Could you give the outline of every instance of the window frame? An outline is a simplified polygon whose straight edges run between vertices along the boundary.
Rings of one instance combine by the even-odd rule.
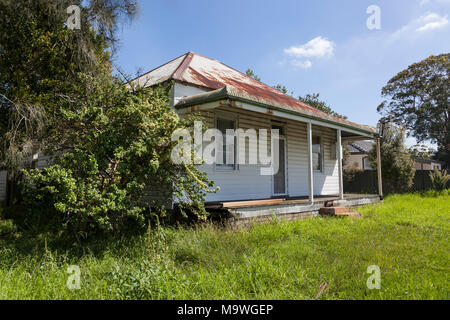
[[[370,166],[370,164],[369,157],[367,156],[365,157],[363,157],[362,162],[362,169],[365,171],[370,171],[374,169]]]
[[[236,136],[234,138],[234,165],[220,164],[217,163],[217,144],[215,149],[216,155],[216,160],[214,164],[214,169],[217,171],[221,171],[230,172],[239,170],[238,159],[238,149],[239,151],[238,144],[239,142]],[[230,121],[230,120],[234,122],[234,130],[236,131],[239,127],[239,118],[237,115],[226,112],[220,112],[214,112],[214,125],[215,129],[218,129],[218,120],[226,120]],[[221,134],[226,135],[226,132]]]
[[[287,196],[289,193],[289,182],[288,151],[288,137],[286,131],[287,131],[287,127],[286,123],[277,121],[271,121],[270,129],[273,130],[275,125],[281,129],[279,133],[279,139],[284,141],[284,163],[285,193],[277,194],[276,192],[275,194],[274,175],[271,176],[271,180],[272,196],[275,197]],[[272,151],[273,149],[273,137],[271,133],[270,138],[272,163],[274,160]]]
[[[317,138],[319,138],[319,159],[320,169],[315,169],[314,166],[314,162],[313,165],[313,171],[322,173],[324,169],[324,152],[323,139],[321,135],[317,134],[313,134],[312,136],[312,140],[314,140],[315,136]],[[315,153],[317,152],[313,152],[311,153]]]

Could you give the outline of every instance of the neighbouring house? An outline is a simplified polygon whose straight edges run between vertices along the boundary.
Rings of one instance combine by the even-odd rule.
[[[411,156],[414,161],[414,166],[416,170],[442,170],[445,164],[445,162],[438,161],[436,160],[422,158],[415,156]]]
[[[242,217],[278,213],[292,214],[302,212],[312,212],[323,207],[327,200],[341,201],[342,204],[358,204],[380,200],[379,195],[354,197],[355,202],[349,203],[350,196],[344,195],[343,184],[342,155],[341,145],[361,140],[377,139],[377,132],[375,128],[328,115],[299,101],[216,60],[189,52],[133,80],[132,84],[148,87],[173,81],[172,104],[175,111],[181,116],[195,112],[202,115],[207,127],[219,129],[224,135],[226,130],[241,129],[268,130],[279,129],[279,154],[272,153],[273,161],[278,164],[279,169],[274,175],[263,175],[260,170],[266,166],[262,164],[240,164],[237,159],[258,157],[258,143],[236,142],[232,151],[226,148],[228,141],[217,145],[216,157],[224,159],[223,163],[205,164],[200,167],[220,187],[220,191],[208,195],[206,199],[211,208],[231,208]],[[149,186],[150,192],[157,192],[157,186]],[[272,141],[267,148],[271,149]]]
[[[4,203],[8,205],[11,201],[14,195],[15,191],[13,191],[15,185],[8,181],[8,171],[0,169],[0,203]],[[45,155],[42,153],[35,153],[31,158],[28,164],[30,168],[35,169],[43,169],[49,165],[50,157]]]
[[[355,141],[350,143],[346,146],[349,153],[349,155],[344,165],[344,169],[373,170],[370,164],[368,155],[371,149],[375,147],[375,144],[371,141]],[[415,156],[411,156],[414,161],[414,168],[419,171],[427,171],[436,169],[441,171],[445,163],[437,160],[427,159]]]
[[[347,150],[349,154],[344,164],[344,169],[349,169],[372,170],[369,159],[368,154],[370,150],[374,147],[374,143],[370,141],[354,141],[346,145]]]

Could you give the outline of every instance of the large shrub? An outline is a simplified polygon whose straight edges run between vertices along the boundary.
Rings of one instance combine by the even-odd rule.
[[[162,204],[178,198],[182,209],[188,209],[201,218],[205,216],[203,199],[211,182],[193,166],[173,164],[169,157],[174,144],[170,138],[176,129],[191,128],[190,120],[180,120],[170,107],[168,93],[171,87],[135,91],[112,75],[113,65],[112,57],[117,29],[124,18],[132,18],[136,9],[136,0],[95,0],[90,1],[48,0],[1,0],[0,5],[0,47],[0,166],[4,166],[19,179],[19,171],[25,167],[23,175],[23,199],[29,213],[24,221],[31,227],[47,226],[84,235],[94,231],[121,232],[130,220],[142,226],[144,209],[161,208],[158,213],[164,212]],[[39,150],[51,156],[51,167],[41,171],[29,169],[31,156]],[[78,5],[81,9],[81,28],[73,30],[65,26],[68,17],[66,9],[70,5]],[[157,192],[163,201],[159,204],[143,200],[143,188],[149,184],[150,191]]]
[[[118,233],[131,221],[139,226],[143,226],[144,220],[143,211],[158,208],[154,214],[164,214],[163,204],[175,200],[180,202],[180,207],[193,213],[200,218],[205,218],[204,197],[213,183],[193,165],[173,163],[170,158],[172,150],[175,145],[171,138],[174,131],[181,128],[189,129],[193,119],[180,119],[171,109],[169,101],[169,88],[143,89],[136,91],[131,90],[113,78],[106,76],[100,80],[84,75],[80,82],[85,90],[76,90],[66,99],[60,100],[60,120],[49,140],[51,147],[46,151],[52,155],[52,166],[43,170],[26,170],[23,185],[24,200],[29,209],[29,219],[41,221],[61,229],[83,235],[98,231]],[[143,191],[146,186],[161,197],[160,202],[146,201],[143,197]]]
[[[77,236],[83,236],[96,231],[113,232],[118,232],[131,225],[142,226],[145,218],[141,215],[144,209],[136,199],[141,189],[137,184],[129,184],[125,188],[121,188],[116,185],[111,185],[102,191],[94,174],[86,179],[75,176],[72,170],[55,165],[41,171],[37,170],[25,171],[24,193],[25,201],[28,205],[29,215],[26,221],[28,226],[32,226],[34,230],[48,229],[75,232]]]
[[[450,175],[446,173],[448,172],[446,170],[440,171],[436,169],[434,171],[429,173],[429,176],[433,186],[433,189],[438,191],[442,191],[446,189],[449,181],[450,181]]]
[[[398,192],[405,192],[413,185],[415,173],[414,163],[409,152],[405,145],[405,134],[403,129],[392,124],[387,124],[385,128],[383,137],[381,139],[381,164],[382,170],[383,188],[387,193]],[[377,157],[376,148],[373,148],[369,153],[369,158],[371,162],[371,167],[377,170]]]

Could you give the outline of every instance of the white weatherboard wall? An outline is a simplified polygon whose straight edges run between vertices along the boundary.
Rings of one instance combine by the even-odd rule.
[[[38,156],[37,162],[35,167],[37,168],[35,169],[39,169],[41,170],[45,168],[50,166],[50,157],[43,154],[44,153],[39,153]]]
[[[288,180],[289,196],[294,197],[303,196],[307,196],[309,192],[308,185],[308,150],[306,134],[306,123],[291,121],[287,121],[287,127],[288,151]],[[332,146],[336,141],[336,130],[317,126],[312,126],[313,135],[321,136],[322,146],[322,151],[323,171],[313,171],[314,183],[314,195],[335,195],[339,193],[338,166],[337,158],[332,156]]]
[[[206,201],[227,201],[272,198],[272,176],[261,176],[260,171],[261,165],[239,165],[239,169],[223,171],[212,165],[204,165],[199,168],[208,174],[209,178],[215,182],[216,186],[220,186],[220,191],[214,194],[208,194]],[[307,154],[306,123],[288,120],[284,120],[286,130],[287,150],[287,189],[289,197],[308,196],[308,169]],[[321,136],[323,145],[323,171],[314,171],[314,195],[337,195],[339,191],[338,170],[338,162],[332,154],[332,144],[336,143],[336,130],[317,126],[313,126],[313,134]],[[215,117],[223,114],[237,117],[238,127],[244,129],[266,129],[270,131],[272,120],[283,121],[270,115],[243,110],[239,108],[222,106],[215,109],[202,112],[208,127],[213,129],[215,122]],[[247,144],[248,152],[253,153],[258,153],[257,145],[251,146]]]
[[[0,202],[2,202],[6,200],[6,196],[7,178],[7,172],[5,171],[0,171]]]
[[[320,172],[314,172],[314,195],[335,195],[339,194],[339,175],[338,160],[336,159],[336,155],[332,155],[332,145],[337,142],[337,131],[330,128],[313,126],[313,135],[319,135],[321,138],[323,146],[322,147],[323,170]]]
[[[7,194],[7,171],[0,171],[0,202],[2,202],[6,200]],[[35,164],[35,168],[39,169],[43,169],[49,166],[50,158],[49,156],[46,156],[41,153],[39,153],[37,160]]]
[[[215,181],[215,185],[220,187],[220,191],[214,194],[207,194],[206,201],[220,201],[270,198],[272,194],[272,176],[264,176],[260,174],[261,165],[239,165],[239,170],[222,170],[217,168],[213,165],[202,165],[199,170],[206,172],[211,180]],[[238,127],[244,129],[270,129],[270,119],[261,115],[257,115],[249,116],[247,111],[225,107],[220,108],[201,113],[205,119],[206,125],[210,128],[214,128],[215,115],[235,116],[237,119]],[[246,144],[246,154],[257,153],[257,146]]]
[[[207,90],[202,89],[195,87],[179,83],[175,83],[174,86],[174,104],[175,104],[182,98],[207,92]]]

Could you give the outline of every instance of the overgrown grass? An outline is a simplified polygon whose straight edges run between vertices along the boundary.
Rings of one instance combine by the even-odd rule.
[[[59,242],[50,236],[31,239],[15,235],[0,241],[0,299],[315,299],[321,286],[327,287],[320,299],[450,299],[449,268],[450,195],[423,196],[417,195],[389,195],[384,204],[360,208],[364,218],[358,219],[315,218],[293,222],[278,222],[275,218],[272,223],[241,230],[224,230],[211,225],[190,229],[161,229],[151,231],[145,235],[118,239],[101,239],[82,246],[75,243]],[[68,265],[78,265],[81,270],[81,290],[69,290],[66,285]],[[369,265],[378,265],[381,269],[381,290],[369,290],[365,284],[369,275],[366,271]]]

